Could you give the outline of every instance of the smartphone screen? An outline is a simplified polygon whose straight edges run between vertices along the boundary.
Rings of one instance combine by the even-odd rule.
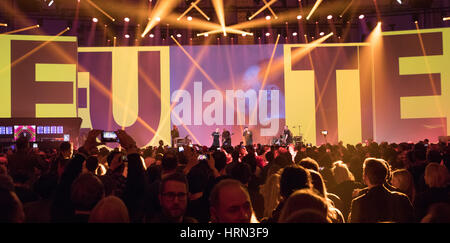
[[[101,137],[102,142],[118,142],[117,135],[115,132],[111,131],[103,131],[102,134],[102,139]]]

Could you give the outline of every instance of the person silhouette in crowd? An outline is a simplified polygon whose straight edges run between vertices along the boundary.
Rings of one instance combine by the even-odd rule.
[[[197,223],[198,221],[193,218],[185,216],[188,200],[188,183],[186,178],[184,174],[178,173],[172,173],[162,178],[161,185],[160,183],[159,198],[160,204],[162,211],[158,214],[152,217],[149,221],[151,223]]]
[[[239,181],[232,179],[224,179],[219,182],[213,189],[210,196],[210,207],[211,221],[214,223],[250,223],[253,215],[254,214],[251,202],[250,197],[244,185],[242,185]]]
[[[350,223],[365,223],[388,222],[398,222],[403,223],[414,222],[414,211],[410,201],[405,194],[388,190],[384,185],[388,174],[388,169],[385,162],[381,159],[373,158],[368,158],[364,161],[363,168],[363,179],[369,190],[364,194],[354,199],[351,204],[349,219]]]

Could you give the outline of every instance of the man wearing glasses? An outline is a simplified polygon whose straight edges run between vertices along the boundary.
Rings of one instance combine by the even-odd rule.
[[[161,214],[157,215],[150,220],[150,223],[199,223],[195,218],[185,216],[188,200],[188,183],[185,175],[178,173],[174,173],[163,177],[161,182],[160,187],[159,199],[162,210]]]

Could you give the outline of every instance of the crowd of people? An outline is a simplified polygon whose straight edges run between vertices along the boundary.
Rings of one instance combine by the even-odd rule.
[[[28,140],[21,138],[16,142],[16,149],[2,149],[0,156],[0,222],[44,222],[187,223],[367,223],[384,222],[407,223],[450,223],[450,182],[449,178],[450,148],[446,143],[430,143],[426,140],[415,143],[378,143],[371,141],[358,145],[330,144],[311,146],[302,144],[285,146],[256,144],[252,145],[225,146],[218,149],[186,144],[182,149],[169,147],[160,141],[159,146],[138,148],[133,138],[121,130],[116,132],[120,142],[119,148],[111,149],[100,144],[97,139],[101,131],[91,130],[82,146],[75,150],[70,142],[62,142],[58,150],[42,151],[30,148]]]

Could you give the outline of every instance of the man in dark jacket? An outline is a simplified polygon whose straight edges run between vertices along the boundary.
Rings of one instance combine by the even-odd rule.
[[[354,223],[365,223],[388,222],[398,222],[405,223],[414,221],[414,212],[411,203],[406,195],[402,193],[390,191],[383,185],[386,180],[388,169],[385,162],[381,159],[372,158],[368,158],[364,161],[363,170],[363,179],[368,187],[368,192],[354,199],[352,202],[349,218],[349,222]]]

